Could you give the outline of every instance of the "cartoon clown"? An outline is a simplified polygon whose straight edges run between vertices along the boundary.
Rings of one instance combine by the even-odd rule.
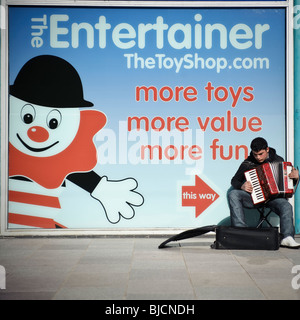
[[[65,185],[65,181],[69,180],[90,193],[92,197],[100,201],[108,220],[112,223],[118,223],[121,217],[128,219],[132,218],[135,213],[134,207],[142,205],[144,200],[141,194],[135,191],[137,184],[136,179],[128,178],[118,181],[109,181],[106,176],[100,177],[93,169],[97,163],[97,151],[93,141],[94,135],[106,125],[106,117],[104,113],[94,110],[83,110],[79,109],[94,106],[91,102],[84,100],[81,79],[73,66],[63,59],[49,55],[43,55],[30,59],[20,70],[13,85],[10,86],[9,109],[10,114],[9,131],[9,204],[8,223],[11,228],[65,228],[69,227],[60,223],[60,207],[59,195]]]

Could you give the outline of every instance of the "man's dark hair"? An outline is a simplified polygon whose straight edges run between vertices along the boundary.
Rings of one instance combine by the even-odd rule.
[[[268,144],[266,140],[263,138],[259,137],[257,138],[256,138],[252,141],[250,146],[252,151],[257,152],[261,151],[259,150],[264,150],[268,148]]]

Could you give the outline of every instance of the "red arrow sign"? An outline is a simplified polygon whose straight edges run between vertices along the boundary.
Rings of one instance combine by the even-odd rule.
[[[195,206],[195,212],[196,218],[204,211],[215,201],[218,199],[219,195],[212,189],[199,177],[195,175],[195,186],[182,186],[182,206]]]

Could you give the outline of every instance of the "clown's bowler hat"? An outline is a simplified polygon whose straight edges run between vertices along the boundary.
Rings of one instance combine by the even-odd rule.
[[[42,55],[33,58],[26,63],[21,69],[18,74],[13,85],[10,86],[10,94],[27,102],[43,106],[64,108],[71,107],[90,107],[94,105],[91,102],[84,100],[81,80],[77,72],[73,66],[62,58],[50,55]]]

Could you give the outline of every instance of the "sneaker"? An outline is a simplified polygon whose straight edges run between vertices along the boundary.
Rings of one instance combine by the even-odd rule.
[[[281,247],[292,248],[292,249],[296,249],[300,248],[300,244],[296,242],[293,238],[294,237],[289,236],[285,238],[281,241]]]

